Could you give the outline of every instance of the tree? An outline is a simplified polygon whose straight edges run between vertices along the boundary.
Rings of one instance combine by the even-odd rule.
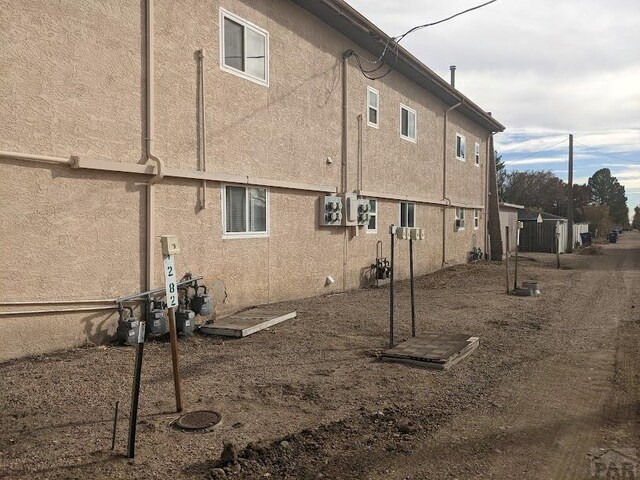
[[[591,231],[599,236],[607,235],[613,225],[610,215],[609,207],[605,205],[600,205],[593,204],[585,206],[584,210],[585,220],[589,223]]]
[[[634,217],[632,223],[632,227],[638,229],[640,229],[640,205],[639,205],[634,208]]]
[[[539,209],[547,212],[561,215],[566,213],[566,184],[559,178],[550,171],[514,171],[506,173],[504,187],[504,201],[522,205],[530,209]]]
[[[591,203],[592,194],[591,189],[588,185],[584,184],[584,185],[573,185],[574,211],[574,222],[579,223],[584,222],[586,218],[584,212],[584,208]],[[567,187],[568,190],[568,184]]]
[[[605,205],[609,207],[611,219],[616,223],[624,226],[628,226],[629,209],[626,203],[627,199],[624,186],[621,185],[616,177],[612,176],[609,168],[604,168],[597,171],[588,179],[588,185],[591,189],[591,193],[592,201],[598,205]]]

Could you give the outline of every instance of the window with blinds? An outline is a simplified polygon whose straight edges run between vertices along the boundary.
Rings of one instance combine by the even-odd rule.
[[[266,235],[268,232],[268,193],[266,188],[257,187],[225,186],[223,198],[224,198],[225,229],[224,233],[227,235],[236,235],[240,236],[255,235]]]

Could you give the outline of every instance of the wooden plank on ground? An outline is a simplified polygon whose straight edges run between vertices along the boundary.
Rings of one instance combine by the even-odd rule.
[[[385,361],[406,363],[435,369],[446,370],[471,354],[479,346],[479,338],[463,334],[431,334],[424,336],[412,338],[397,345],[393,348],[384,352],[381,356],[381,360]]]
[[[270,327],[297,316],[297,311],[277,310],[263,307],[253,309],[223,317],[214,321],[214,323],[204,325],[200,328],[200,332],[204,334],[227,336],[241,338]]]

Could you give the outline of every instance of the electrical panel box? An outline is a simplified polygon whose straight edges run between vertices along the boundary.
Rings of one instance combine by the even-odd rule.
[[[162,235],[161,238],[162,251],[163,255],[171,255],[180,252],[180,245],[177,236],[173,235]]]
[[[344,223],[342,223],[346,226],[356,226],[358,219],[358,199],[356,194],[345,194],[344,197],[345,210]]]
[[[424,228],[411,228],[410,231],[410,239],[419,241],[420,240],[424,240],[425,238]]]
[[[396,238],[399,240],[408,240],[409,238],[410,232],[410,228],[406,227],[397,227],[396,230]]]
[[[343,199],[338,196],[328,195],[320,198],[320,226],[341,226],[343,223]]]
[[[359,199],[357,202],[357,225],[362,226],[369,224],[370,214],[370,203],[368,199]]]

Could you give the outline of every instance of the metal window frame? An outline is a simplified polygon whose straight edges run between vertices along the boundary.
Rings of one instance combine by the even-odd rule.
[[[378,211],[379,203],[377,199],[375,198],[370,198],[368,199],[371,204],[372,200],[376,205],[376,209],[375,213],[371,213],[371,211],[369,212],[369,216],[375,218],[375,228],[370,230],[368,222],[365,229],[365,230],[367,234],[376,234],[378,230],[377,228],[378,224]]]
[[[221,195],[222,235],[222,239],[255,238],[265,238],[270,236],[270,188],[256,185],[247,185],[226,183],[221,185],[220,191]],[[242,232],[227,232],[226,227],[227,213],[226,190],[227,186],[232,187],[244,188],[246,200],[245,225],[246,231]],[[265,231],[257,232],[249,231],[249,211],[250,207],[249,190],[251,188],[265,189],[266,217]]]
[[[406,201],[401,201],[399,204],[398,210],[399,214],[399,224],[402,228],[403,227],[415,228],[417,213],[417,206],[416,202]],[[407,225],[403,225],[402,210],[402,204],[413,205],[414,211],[413,225],[409,225],[409,221],[408,208],[407,206]]]
[[[409,141],[413,143],[417,143],[418,126],[417,125],[417,112],[413,109],[404,104],[400,103],[400,112],[399,125],[400,137],[405,140]],[[402,111],[403,109],[410,113],[413,113],[414,117],[415,132],[415,137],[411,137],[407,135],[403,135],[402,130]],[[409,129],[407,124],[407,133],[409,133]]]
[[[366,112],[367,118],[367,125],[374,128],[379,128],[380,118],[380,95],[379,91],[374,88],[370,86],[367,86],[366,102],[367,108]],[[373,107],[370,103],[369,98],[369,94],[370,92],[374,93],[377,98],[377,107]],[[369,117],[369,110],[372,109],[376,111],[376,117],[377,121],[376,123],[370,122]]]
[[[269,32],[223,8],[220,8],[219,21],[219,38],[220,66],[221,70],[235,75],[261,85],[269,87],[269,59],[270,55],[269,44]],[[224,51],[225,47],[224,42],[224,19],[227,18],[239,24],[244,28],[243,32],[244,38],[244,47],[243,54],[245,62],[245,70],[246,68],[246,54],[247,36],[246,34],[247,28],[258,34],[263,36],[265,40],[265,77],[264,79],[251,75],[244,71],[235,68],[225,64],[225,60]]]
[[[462,133],[456,133],[455,155],[458,160],[462,161],[466,161],[466,136],[461,134]],[[458,153],[458,139],[460,139],[460,143],[461,147],[460,150],[462,154],[463,152],[463,156],[459,156]]]

